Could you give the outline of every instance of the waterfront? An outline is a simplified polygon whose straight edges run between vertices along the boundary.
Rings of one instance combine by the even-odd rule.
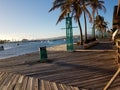
[[[1,50],[0,53],[0,59],[2,59],[16,56],[25,54],[35,52],[39,50],[39,47],[45,47],[43,46],[49,47],[62,44],[65,44],[67,42],[63,39],[58,39],[60,40],[50,40],[40,41],[36,41],[22,42],[16,42],[8,43],[0,44],[0,46],[4,46],[4,50]]]
[[[111,48],[106,49],[106,47],[100,47],[103,42],[101,44],[101,41],[93,50],[93,48],[85,50],[77,49],[73,52],[67,52],[66,49],[66,45],[59,45],[52,47],[47,48],[48,54],[48,58],[49,62],[40,63],[39,60],[40,62],[39,52],[36,52],[32,53],[9,58],[0,60],[0,68],[2,82],[1,80],[0,84],[3,86],[2,89],[10,83],[9,86],[6,88],[11,87],[13,88],[16,87],[20,90],[24,90],[25,89],[21,89],[21,88],[28,87],[35,87],[36,81],[34,84],[34,79],[38,79],[38,89],[35,90],[58,90],[57,89],[53,89],[53,87],[59,88],[59,85],[61,85],[62,89],[58,89],[60,90],[102,90],[107,83],[116,71],[117,67],[116,60],[115,62],[116,56],[116,51]],[[119,84],[120,80],[119,78],[117,78],[110,88],[109,90],[116,90],[117,87],[119,90],[120,82]],[[78,87],[78,89],[69,89],[69,87]],[[111,41],[107,42],[105,40],[105,43],[112,45]],[[44,82],[41,85],[41,80],[46,81],[48,82]],[[11,77],[16,74],[15,78],[11,79]],[[14,74],[13,75],[11,76],[8,76],[12,74],[8,74],[10,73]],[[11,83],[10,82],[10,81],[14,81],[15,83]],[[21,81],[21,83],[16,83],[19,81]],[[26,90],[31,90],[29,89],[31,88],[27,88]],[[50,83],[53,82],[54,86]],[[21,79],[21,78],[25,76],[25,78]],[[32,77],[33,79],[28,79]],[[18,84],[21,86],[19,88]],[[96,47],[99,47],[99,49],[97,48]],[[32,90],[34,90],[35,89],[31,89]],[[20,75],[25,75],[23,76]]]

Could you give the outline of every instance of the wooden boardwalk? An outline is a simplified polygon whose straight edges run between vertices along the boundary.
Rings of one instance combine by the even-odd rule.
[[[23,75],[11,74],[13,73],[0,72],[0,90],[81,90],[77,87],[69,86],[62,84],[56,84],[55,82],[51,82],[37,79],[38,78],[28,77]]]
[[[42,89],[45,90],[55,90],[53,89],[47,89],[50,87],[55,85],[59,86],[63,88],[64,86],[64,89],[54,89],[57,90],[102,90],[107,83],[113,75],[115,72],[117,68],[117,65],[115,60],[116,56],[116,51],[103,51],[99,50],[93,51],[91,50],[87,51],[84,50],[80,51],[71,52],[61,51],[48,51],[48,62],[42,63],[38,62],[39,60],[39,54],[38,52],[36,53],[24,55],[7,59],[3,60],[0,60],[0,73],[1,71],[0,77],[2,77],[2,73],[4,77],[4,79],[0,78],[1,80],[5,82],[7,86],[10,84],[8,81],[12,82],[12,78],[13,78],[15,83],[17,78],[17,82],[21,82],[21,78],[25,77],[24,78],[23,82],[24,84],[27,80],[31,80],[28,83],[28,85],[30,85],[34,83],[33,87],[30,89],[33,90],[35,89],[31,89],[34,87],[35,88],[39,86],[37,86],[39,82],[45,82],[44,84],[46,89]],[[110,88],[107,90],[117,90],[116,88],[119,88],[120,90],[120,78],[118,77],[114,82]],[[4,85],[4,83],[0,81],[1,84],[0,85]],[[17,86],[14,87],[19,87],[18,83]],[[50,83],[50,85],[46,85],[49,83]],[[75,88],[73,89],[68,89],[70,88]],[[7,76],[9,74],[8,78]],[[7,77],[6,80],[5,77]],[[36,86],[35,83],[36,83],[37,83]],[[10,85],[11,87],[13,86],[11,85]],[[3,72],[8,72],[6,73]],[[18,90],[20,89],[15,89]]]

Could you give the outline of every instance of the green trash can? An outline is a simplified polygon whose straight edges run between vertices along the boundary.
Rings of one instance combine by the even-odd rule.
[[[40,58],[40,62],[42,62],[46,61],[48,57],[47,54],[46,46],[42,47],[40,47],[39,50]]]

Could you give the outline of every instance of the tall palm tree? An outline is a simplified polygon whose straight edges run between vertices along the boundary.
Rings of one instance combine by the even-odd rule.
[[[50,12],[54,10],[59,8],[61,11],[61,13],[58,19],[57,24],[62,20],[65,18],[68,13],[71,13],[71,16],[73,16],[75,20],[78,24],[80,32],[80,41],[82,46],[83,42],[83,37],[81,24],[79,19],[82,13],[82,11],[80,5],[80,1],[82,0],[54,0],[53,5],[53,7],[48,11]]]
[[[104,17],[103,17],[99,15],[97,15],[94,23],[95,23],[95,27],[98,31],[102,33],[102,39],[104,36],[105,31],[106,33],[107,24],[107,23],[108,22],[104,21]]]
[[[72,15],[74,18],[74,19],[78,24],[80,32],[80,40],[82,46],[83,44],[83,36],[81,24],[80,19],[80,15],[81,17],[82,12],[81,8],[80,3],[81,0],[72,0],[74,1],[72,7],[73,7],[72,11]]]
[[[81,7],[84,17],[84,21],[85,25],[84,23],[85,27],[85,43],[87,40],[87,25],[86,14],[88,16],[90,20],[89,19],[90,23],[92,21],[92,17],[88,9],[87,8],[89,4],[88,5],[88,0],[84,0],[82,1],[81,2]]]
[[[102,11],[106,12],[106,9],[104,5],[103,6],[104,2],[103,0],[89,0],[89,4],[92,9],[92,14],[93,22],[92,20],[93,24],[93,29],[92,27],[93,31],[93,38],[95,38],[95,27],[94,23],[95,15],[95,13],[97,17],[98,13],[98,10],[104,10]]]

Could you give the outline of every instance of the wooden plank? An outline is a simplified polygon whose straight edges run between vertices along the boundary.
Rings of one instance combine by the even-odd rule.
[[[12,74],[10,80],[9,80],[7,85],[6,83],[6,88],[7,86],[6,90],[9,89],[10,90],[10,86],[13,81],[13,80],[15,76],[16,75]]]
[[[70,90],[70,87],[64,84],[60,84],[64,87],[65,90]]]
[[[57,86],[55,82],[51,82],[50,85],[51,85],[51,89],[54,90],[58,90]]]
[[[2,77],[0,79],[0,87],[2,85],[4,81],[7,76],[7,73],[3,73]]]
[[[32,83],[33,85],[33,79],[34,78],[30,77],[28,79],[26,90],[32,90],[32,85],[33,87]]]
[[[8,73],[8,75],[6,79],[7,80],[4,80],[3,86],[3,90],[8,90],[10,88],[8,88],[11,82],[11,79],[13,75],[12,73]],[[1,87],[2,87],[2,86],[1,85]]]
[[[9,78],[9,74],[7,73],[6,73],[4,78],[3,76],[3,81],[1,85],[0,86],[0,90],[2,90],[4,87]]]
[[[45,85],[45,90],[52,90],[51,85],[50,83],[52,83],[48,81],[44,81]]]
[[[33,89],[31,90],[39,90],[38,81],[37,77],[36,79],[35,77],[33,80]]]
[[[28,81],[28,77],[25,77],[23,81],[22,87],[21,90],[26,90]]]
[[[71,89],[69,90],[81,90],[77,87],[74,87],[70,86]],[[86,89],[80,89],[83,90],[88,90]]]
[[[20,76],[21,75],[16,75],[16,73],[13,77],[12,81],[8,88],[10,89],[8,90],[13,90]]]
[[[40,82],[40,90],[45,90],[45,88],[44,81],[42,79]]]
[[[24,77],[23,75],[20,75],[18,80],[15,85],[14,90],[21,90]]]
[[[1,79],[5,72],[1,72],[0,75],[0,81]]]
[[[18,83],[22,83],[25,76],[21,75],[20,76],[18,80]]]
[[[17,83],[14,88],[14,90],[21,90],[22,83],[21,85],[21,83]]]
[[[58,85],[60,88],[60,90],[65,90],[65,89],[62,84],[58,84]]]

